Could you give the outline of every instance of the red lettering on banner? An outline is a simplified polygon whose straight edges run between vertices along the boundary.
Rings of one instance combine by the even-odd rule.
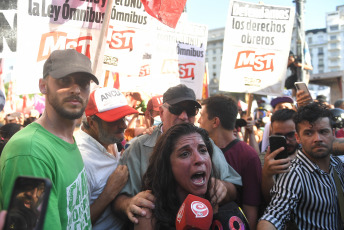
[[[139,72],[139,77],[142,77],[150,75],[150,65],[149,64],[141,66],[140,73]]]
[[[253,71],[264,71],[269,70],[273,71],[274,68],[273,63],[273,58],[275,54],[276,53],[269,53],[261,55],[257,55],[256,56],[255,51],[242,51],[238,53],[236,63],[235,65],[235,69],[248,67],[252,68]]]
[[[126,30],[124,31],[112,31],[111,39],[112,40],[108,42],[109,44],[109,48],[114,49],[128,49],[132,50],[133,48],[133,37],[135,33],[135,31],[133,30]]]
[[[174,59],[165,59],[162,66],[161,73],[164,74],[178,74],[178,60]]]
[[[185,79],[186,78],[192,78],[192,81],[195,77],[194,71],[195,67],[196,64],[194,63],[185,63],[183,64],[179,64],[179,78]]]
[[[90,43],[92,39],[92,36],[86,36],[80,37],[73,39],[68,39],[67,37],[67,33],[63,32],[55,31],[54,32],[50,32],[45,34],[42,34],[41,38],[40,45],[37,57],[37,62],[40,61],[45,60],[49,57],[50,53],[54,50],[74,49],[90,58]]]

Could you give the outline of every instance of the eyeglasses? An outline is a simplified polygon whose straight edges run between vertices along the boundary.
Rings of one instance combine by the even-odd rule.
[[[290,141],[295,140],[295,131],[291,131],[293,132],[290,132],[284,135],[279,133],[275,133],[275,135],[282,135],[283,136]]]
[[[186,106],[180,105],[171,105],[163,104],[164,107],[168,108],[168,109],[170,113],[178,116],[184,111],[186,112],[188,117],[191,117],[196,116],[199,110],[198,108],[193,105]]]

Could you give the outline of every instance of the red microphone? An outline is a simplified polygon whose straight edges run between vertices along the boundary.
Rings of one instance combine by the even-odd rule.
[[[197,230],[209,230],[212,223],[213,216],[213,212],[212,207],[209,201],[200,197],[189,194],[182,204],[178,212],[176,219],[176,230],[188,230],[192,229]]]

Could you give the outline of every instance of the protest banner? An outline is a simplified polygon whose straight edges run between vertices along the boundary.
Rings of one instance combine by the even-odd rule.
[[[14,69],[14,74],[16,82],[16,92],[20,94],[38,93],[38,79],[42,77],[43,64],[53,50],[73,48],[89,57],[94,64],[94,71],[102,86],[118,87],[121,91],[137,91],[152,94],[162,94],[168,88],[182,82],[194,90],[198,99],[202,98],[202,86],[204,71],[205,54],[207,38],[207,26],[191,23],[186,20],[180,20],[174,30],[146,13],[140,0],[112,0],[112,5],[107,6],[108,1],[104,0],[92,1],[72,0],[68,1],[56,0],[30,0],[18,6],[18,57],[17,64]],[[106,25],[104,39],[99,40],[106,10],[110,12],[108,25]],[[96,57],[99,52],[99,43],[104,43],[103,51]]]
[[[104,50],[104,61],[97,66],[97,75],[100,81],[100,85],[115,86],[119,86],[120,90],[126,92],[144,92],[150,95],[155,95],[162,94],[170,87],[182,83],[186,85],[194,90],[198,99],[202,99],[202,85],[204,72],[206,41],[207,43],[207,26],[193,23],[184,20],[180,20],[175,29],[170,28],[144,12],[142,5],[125,6],[118,1],[114,1]],[[126,16],[130,19],[130,15],[132,15],[132,20],[117,20]]]
[[[106,0],[89,2],[83,1],[42,0],[27,0],[18,4],[17,61],[14,67],[14,76],[16,83],[16,93],[20,94],[39,93],[38,84],[40,78],[42,78],[43,64],[53,50],[73,48],[89,57],[93,62],[97,46],[98,39],[104,16]]]
[[[221,72],[219,89],[223,91],[252,93],[266,95],[282,95],[283,91],[291,40],[295,10],[293,7],[286,7],[249,3],[240,1],[232,0],[229,5],[229,11],[226,25],[224,41],[224,48],[221,68]]]

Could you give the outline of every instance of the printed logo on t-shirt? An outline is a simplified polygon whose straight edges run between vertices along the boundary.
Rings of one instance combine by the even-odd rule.
[[[86,173],[84,168],[79,174],[75,181],[71,185],[66,188],[67,200],[67,212],[68,222],[67,229],[71,230],[78,229],[91,229],[90,217],[89,206],[89,199]]]

